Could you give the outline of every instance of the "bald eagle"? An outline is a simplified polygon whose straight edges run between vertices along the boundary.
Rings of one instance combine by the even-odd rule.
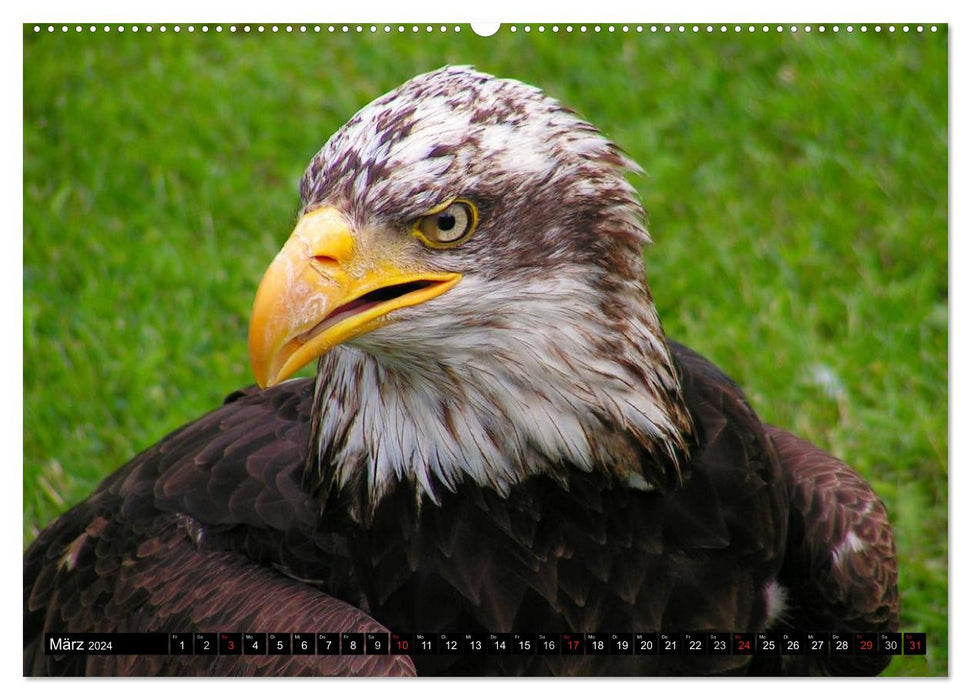
[[[29,675],[426,674],[570,675],[791,673],[868,674],[884,669],[887,656],[419,656],[303,656],[56,655],[44,652],[45,632],[397,632],[890,631],[898,624],[895,551],[885,508],[867,484],[841,461],[760,420],[734,382],[699,355],[665,337],[647,285],[641,250],[649,241],[641,205],[625,174],[637,166],[592,126],[536,88],[459,66],[420,75],[361,109],[313,158],[301,181],[302,216],[258,288],[248,337],[252,367],[261,388],[242,389],[211,413],[179,429],[108,477],[91,496],[43,530],[24,558],[24,673]],[[319,360],[315,380],[286,380],[312,360]]]

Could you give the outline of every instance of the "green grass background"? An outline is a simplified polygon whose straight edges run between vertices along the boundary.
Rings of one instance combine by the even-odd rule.
[[[175,428],[216,406],[227,393],[250,382],[246,344],[247,315],[260,276],[295,222],[298,177],[314,152],[356,109],[415,74],[454,62],[539,85],[602,128],[647,170],[634,180],[643,197],[656,245],[645,254],[652,288],[668,334],[704,353],[739,382],[764,420],[792,429],[848,461],[868,478],[889,508],[898,541],[903,629],[928,632],[928,656],[895,659],[889,675],[947,674],[948,256],[947,27],[933,33],[768,33],[673,33],[508,31],[483,39],[468,31],[338,32],[185,32],[38,33],[24,29],[24,543],[61,512],[85,497],[107,473]]]

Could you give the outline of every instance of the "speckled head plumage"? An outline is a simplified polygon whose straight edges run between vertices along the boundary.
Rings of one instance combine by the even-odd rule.
[[[536,88],[514,80],[498,79],[467,67],[448,67],[415,77],[361,109],[327,143],[313,159],[301,181],[301,195],[305,208],[335,203],[359,224],[400,227],[447,198],[473,193],[493,224],[489,240],[475,240],[455,254],[475,259],[487,245],[510,261],[571,259],[585,263],[601,261],[607,245],[622,245],[637,252],[649,241],[636,193],[623,174],[638,167],[591,125]],[[581,238],[579,245],[567,246],[570,235]],[[595,234],[610,231],[606,238]]]
[[[536,88],[462,67],[448,67],[418,76],[363,108],[316,153],[300,185],[304,214],[335,211],[345,220],[363,260],[392,257],[396,270],[462,276],[451,289],[424,302],[389,311],[376,326],[323,353],[318,368],[315,469],[323,486],[361,493],[360,503],[372,508],[394,484],[412,483],[419,501],[468,479],[502,492],[538,472],[564,480],[563,469],[605,469],[634,488],[651,489],[675,479],[690,427],[678,381],[645,279],[641,249],[649,241],[642,209],[625,173],[638,167],[591,125]],[[478,226],[467,242],[444,250],[427,246],[412,233],[416,220],[455,197],[471,203],[478,212]]]

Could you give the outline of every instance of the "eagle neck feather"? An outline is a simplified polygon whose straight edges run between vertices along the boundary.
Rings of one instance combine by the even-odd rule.
[[[317,375],[310,480],[323,502],[337,494],[355,520],[369,521],[378,503],[395,488],[412,489],[418,509],[425,499],[437,504],[442,491],[456,491],[467,480],[503,495],[532,476],[545,475],[567,488],[570,470],[603,471],[624,486],[642,490],[664,489],[682,479],[680,468],[691,428],[679,381],[645,283],[624,291],[644,303],[619,305],[625,316],[604,314],[608,304],[593,304],[594,295],[578,295],[574,277],[590,271],[563,269],[542,281],[521,281],[526,292],[510,300],[502,285],[483,279],[464,279],[451,295],[454,309],[472,309],[466,317],[432,313],[405,322],[423,323],[425,342],[404,349],[393,343],[393,323],[321,357]],[[488,307],[492,313],[473,313]]]

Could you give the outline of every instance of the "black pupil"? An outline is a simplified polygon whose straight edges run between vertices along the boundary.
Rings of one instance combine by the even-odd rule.
[[[455,227],[456,219],[454,215],[449,213],[441,213],[438,217],[437,222],[439,229],[443,231],[450,231]]]

